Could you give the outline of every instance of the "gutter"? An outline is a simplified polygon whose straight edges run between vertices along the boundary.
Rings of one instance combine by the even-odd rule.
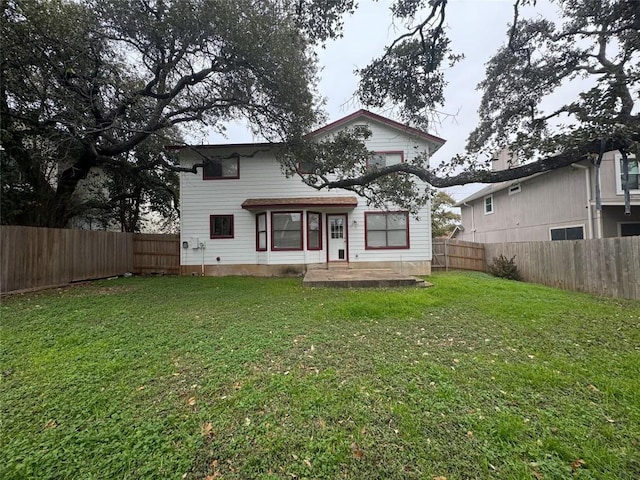
[[[591,186],[590,167],[578,164],[571,165],[576,168],[583,169],[585,173],[586,198],[587,202],[588,218],[589,238],[596,238],[594,235],[594,230],[592,210]],[[601,238],[600,231],[597,238]],[[598,225],[600,228],[600,224],[598,221]]]
[[[472,224],[472,230],[471,228],[472,234],[472,241],[475,242],[476,240],[476,233],[475,222],[474,209],[473,205],[465,202],[463,202],[462,205],[471,208]]]

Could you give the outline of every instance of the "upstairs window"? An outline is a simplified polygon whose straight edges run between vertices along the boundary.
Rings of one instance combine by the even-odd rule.
[[[372,168],[380,168],[404,162],[404,153],[401,151],[391,151],[389,152],[376,152],[368,159],[367,167]]]
[[[203,168],[203,179],[206,180],[231,179],[239,179],[239,156],[236,155],[228,158],[216,158],[208,159]]]
[[[634,155],[628,155],[628,166],[629,174],[628,178],[629,186],[629,191],[632,193],[640,193],[640,172],[639,163]],[[621,154],[617,154],[615,158],[616,170],[616,181],[617,193],[621,195],[624,193],[623,162]]]
[[[486,215],[495,213],[494,212],[494,202],[493,195],[489,195],[489,196],[484,197],[484,214]]]
[[[408,213],[404,212],[365,212],[365,231],[366,249],[404,249],[409,248],[409,222]]]
[[[234,219],[233,215],[210,215],[210,239],[234,238]]]

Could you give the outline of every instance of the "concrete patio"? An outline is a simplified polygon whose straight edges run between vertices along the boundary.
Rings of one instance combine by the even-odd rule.
[[[303,285],[310,287],[331,287],[352,288],[375,287],[428,287],[433,285],[418,277],[395,272],[389,269],[355,269],[343,268],[341,269],[314,269],[307,272],[303,280]]]

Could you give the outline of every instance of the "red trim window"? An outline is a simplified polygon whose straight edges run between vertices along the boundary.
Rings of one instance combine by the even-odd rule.
[[[404,151],[385,151],[383,152],[376,152],[368,159],[367,164],[367,168],[381,168],[383,167],[401,163],[404,163]]]
[[[228,157],[220,157],[207,159],[203,168],[203,180],[239,179],[239,169],[240,163],[238,154]]]
[[[298,173],[303,174],[312,174],[316,172],[317,170],[316,164],[310,161],[302,161],[297,164],[297,169]]]
[[[312,212],[307,212],[307,250],[322,250],[322,216],[320,213]]]
[[[215,239],[234,238],[234,215],[210,215],[210,238]]]
[[[261,213],[256,215],[256,251],[267,251],[267,213]]]
[[[365,212],[365,249],[406,249],[410,248],[409,239],[409,216],[407,212]]]
[[[302,225],[303,214],[300,210],[293,212],[271,212],[271,250],[303,250],[303,234]]]

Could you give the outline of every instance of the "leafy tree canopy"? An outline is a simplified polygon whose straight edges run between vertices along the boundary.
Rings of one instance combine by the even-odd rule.
[[[311,46],[339,34],[343,14],[352,8],[352,1],[329,2],[315,1],[297,3],[277,1],[149,0],[11,0],[2,2],[2,49],[0,93],[1,141],[3,148],[3,188],[13,203],[3,203],[3,217],[19,216],[26,210],[38,209],[27,217],[36,225],[63,227],[76,213],[78,185],[95,167],[128,168],[131,153],[151,136],[160,136],[171,127],[197,124],[222,132],[227,121],[245,117],[257,134],[279,142],[311,127],[319,116],[314,90],[317,69]],[[146,166],[153,169],[167,159],[157,154]],[[18,176],[21,190],[5,182]],[[31,202],[14,203],[30,197]]]
[[[229,3],[210,0],[8,0],[2,3],[2,51],[0,99],[3,182],[3,219],[28,213],[35,224],[63,227],[75,213],[79,182],[98,167],[127,172],[132,168],[181,170],[167,155],[132,155],[152,136],[161,138],[168,129],[197,125],[222,132],[227,121],[244,117],[259,136],[285,145],[279,154],[287,173],[294,174],[297,161],[314,162],[316,175],[306,176],[304,181],[317,188],[351,188],[378,204],[392,200],[414,210],[425,202],[428,193],[415,185],[418,178],[435,187],[503,181],[557,168],[608,150],[635,151],[640,140],[639,99],[640,5],[634,0],[551,0],[560,10],[557,20],[523,15],[525,7],[535,6],[536,0],[515,0],[513,21],[502,48],[489,61],[485,80],[478,86],[483,92],[479,127],[469,136],[468,155],[453,158],[444,169],[429,169],[427,158],[376,169],[365,169],[368,153],[362,142],[370,132],[358,128],[316,145],[304,135],[322,119],[315,90],[318,63],[312,48],[340,35],[343,17],[357,7],[353,0],[235,0]],[[391,8],[394,21],[408,28],[375,59],[357,72],[361,78],[357,95],[364,107],[395,106],[401,120],[426,130],[445,97],[443,68],[462,58],[451,52],[445,28],[447,0],[396,0]],[[504,145],[532,162],[500,172],[490,172],[482,160]],[[545,110],[546,100],[568,82],[582,80],[586,86],[580,94],[552,111]]]
[[[431,214],[432,236],[435,237],[439,237],[448,236],[454,229],[458,225],[461,218],[460,214],[456,213],[452,209],[456,202],[450,195],[443,191],[437,191],[433,196],[431,203]]]
[[[425,160],[360,172],[356,161],[348,171],[339,171],[337,179],[319,178],[315,185],[321,188],[351,188],[357,191],[376,191],[379,179],[401,172],[409,174],[435,187],[445,187],[476,182],[491,183],[515,179],[565,166],[613,150],[629,153],[637,151],[640,138],[640,3],[632,0],[549,0],[558,7],[558,19],[544,19],[534,10],[530,18],[522,15],[523,8],[537,5],[535,0],[516,0],[514,4],[514,20],[507,33],[505,43],[488,62],[486,76],[478,88],[483,92],[479,125],[469,136],[466,154],[452,159],[439,169],[429,169]],[[394,7],[394,13],[403,18],[414,18],[427,10],[424,19],[388,47],[384,55],[359,72],[361,76],[360,100],[364,105],[379,106],[386,102],[399,105],[399,113],[403,119],[421,127],[428,126],[430,115],[443,100],[441,93],[445,79],[441,75],[442,63],[460,60],[448,50],[448,42],[442,29],[447,1],[399,0]],[[506,145],[527,164],[494,173],[486,168],[492,155]],[[579,81],[586,87],[574,98],[569,98],[551,112],[546,109],[549,98],[569,82]],[[399,182],[407,182],[406,177],[396,176]]]

